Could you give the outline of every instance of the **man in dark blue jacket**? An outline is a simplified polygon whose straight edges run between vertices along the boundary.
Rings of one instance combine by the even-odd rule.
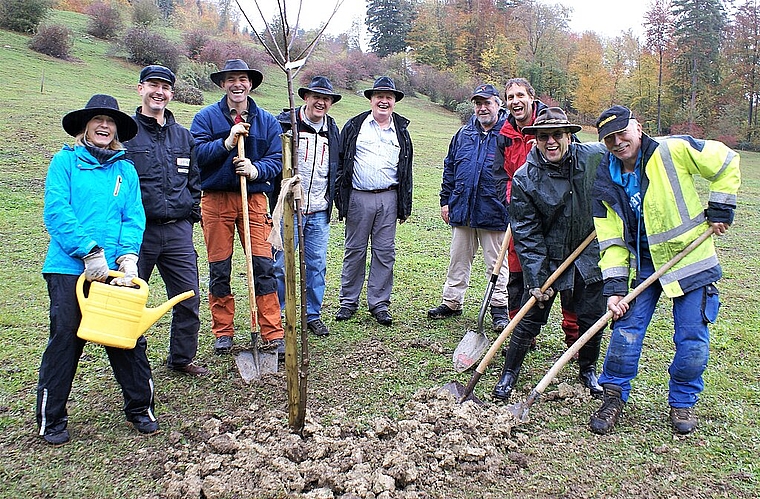
[[[276,346],[280,354],[284,357],[284,340],[271,245],[266,239],[273,228],[265,193],[272,192],[271,181],[282,171],[281,128],[275,117],[259,107],[248,94],[261,83],[263,76],[259,71],[250,69],[243,59],[227,60],[223,69],[210,75],[211,80],[226,92],[221,100],[200,110],[193,120],[190,130],[196,141],[196,155],[201,175],[203,228],[210,270],[209,283],[209,301],[212,318],[212,331],[216,338],[214,349],[219,354],[229,353],[233,345],[235,303],[230,284],[232,254],[236,227],[241,239],[244,235],[244,222],[250,225],[251,242],[258,320],[265,346]],[[240,175],[247,178],[247,197],[249,220],[243,220]],[[238,157],[237,140],[245,140],[245,157]]]
[[[474,108],[474,116],[453,137],[444,163],[443,180],[440,194],[441,216],[444,222],[452,226],[452,239],[450,251],[450,262],[443,290],[442,302],[439,306],[428,311],[428,318],[439,319],[460,315],[465,293],[469,285],[472,263],[478,246],[482,246],[487,275],[492,274],[505,234],[508,222],[506,203],[506,191],[507,175],[501,164],[495,164],[494,159],[498,134],[506,118],[497,89],[492,84],[482,84],[475,89],[471,98]],[[507,292],[508,270],[506,266],[501,266],[491,302],[494,329],[502,330],[509,323]]]
[[[147,282],[155,266],[160,270],[169,298],[192,289],[196,296],[180,302],[173,308],[167,368],[190,375],[206,375],[208,370],[192,363],[197,351],[200,324],[197,255],[193,245],[193,225],[200,220],[200,178],[194,155],[194,141],[189,131],[174,120],[173,115],[166,107],[173,97],[175,74],[169,69],[159,65],[148,65],[141,71],[137,89],[142,101],[133,118],[138,124],[138,134],[126,143],[128,157],[135,165],[140,181],[141,193],[147,221],[138,261],[138,275]]]

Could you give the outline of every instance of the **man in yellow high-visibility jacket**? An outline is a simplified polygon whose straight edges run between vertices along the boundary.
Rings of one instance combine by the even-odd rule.
[[[631,288],[648,277],[711,226],[717,235],[723,235],[732,223],[740,177],[738,154],[720,142],[681,136],[653,139],[642,132],[642,127],[627,107],[614,106],[602,113],[597,122],[599,140],[605,142],[608,152],[598,169],[594,189],[594,222],[599,240],[604,288],[608,308],[613,314],[613,328],[600,382],[604,392],[604,404],[590,417],[590,428],[594,433],[607,434],[614,428],[630,393],[632,379],[636,376],[644,337],[661,292],[673,300],[675,354],[669,370],[669,392],[670,418],[675,433],[688,434],[696,428],[698,421],[693,409],[704,386],[702,376],[709,358],[709,339],[708,324],[716,321],[719,305],[718,291],[714,284],[722,275],[712,238],[708,239],[646,289],[630,306],[621,301]],[[708,206],[705,210],[693,182],[693,175],[700,175],[710,183]]]

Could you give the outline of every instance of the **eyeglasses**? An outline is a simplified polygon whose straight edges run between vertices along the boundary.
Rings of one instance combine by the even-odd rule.
[[[552,137],[557,142],[562,139],[567,132],[563,131],[556,131],[551,134],[540,133],[536,135],[536,140],[540,142],[544,142],[548,141],[549,137]]]

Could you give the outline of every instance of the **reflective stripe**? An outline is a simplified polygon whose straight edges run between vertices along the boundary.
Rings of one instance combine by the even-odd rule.
[[[627,267],[612,267],[608,269],[602,270],[603,279],[614,278],[619,277],[623,277],[627,278],[629,276],[629,272]]]
[[[663,286],[679,281],[682,279],[710,269],[718,265],[719,263],[716,253],[704,259],[685,266],[676,270],[672,270],[663,275],[660,280]]]
[[[734,150],[729,150],[726,159],[721,167],[717,173],[713,177],[706,179],[711,182],[712,182],[720,176],[729,165],[732,160],[738,155]]]
[[[688,232],[704,223],[706,219],[704,212],[700,212],[694,219],[689,220],[681,225],[663,232],[655,234],[650,234],[647,236],[650,246],[666,242]]]
[[[682,222],[690,219],[688,208],[686,204],[686,200],[679,181],[677,170],[674,165],[669,146],[667,141],[663,141],[659,146],[660,156],[674,196],[676,206]],[[651,244],[651,235],[650,242]]]
[[[625,242],[622,238],[613,238],[602,241],[599,242],[600,251],[603,251],[613,246],[619,246],[623,248],[627,248]]]
[[[148,407],[148,414],[149,418],[153,421],[157,421],[153,413],[152,409],[154,402],[154,384],[152,378],[149,378],[150,393],[151,393],[150,399],[150,403]]]
[[[39,435],[43,437],[45,432],[46,426],[46,408],[48,397],[48,389],[44,387],[40,410],[41,418],[41,424],[39,430]]]
[[[727,204],[732,206],[736,206],[737,199],[735,194],[721,193],[722,192],[711,191],[709,197],[709,201],[723,204]]]

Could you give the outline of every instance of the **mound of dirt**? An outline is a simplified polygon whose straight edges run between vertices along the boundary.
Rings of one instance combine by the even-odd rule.
[[[527,437],[512,432],[516,422],[512,415],[501,406],[492,405],[458,404],[450,393],[434,389],[417,392],[405,406],[398,420],[382,417],[361,422],[338,412],[321,415],[308,413],[302,437],[290,432],[287,423],[287,414],[278,410],[265,410],[255,405],[226,419],[210,418],[196,437],[199,443],[188,444],[187,436],[177,433],[170,436],[171,448],[165,465],[162,496],[170,499],[248,497],[368,498],[372,499],[419,498],[461,495],[469,484],[493,485],[528,465],[528,457],[517,451]]]

